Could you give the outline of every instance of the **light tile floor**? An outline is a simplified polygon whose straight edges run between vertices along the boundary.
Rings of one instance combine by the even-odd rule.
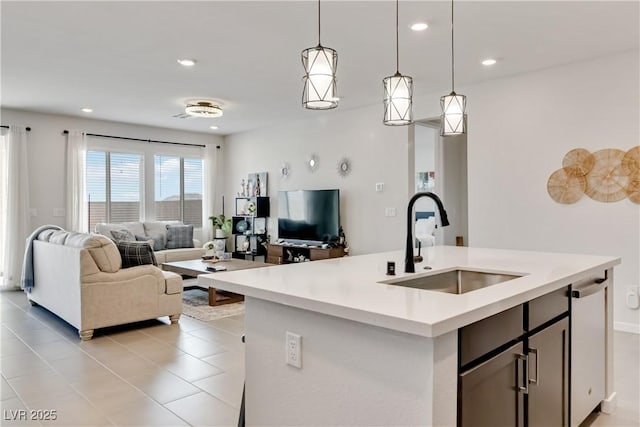
[[[35,425],[92,426],[111,425],[134,426],[236,426],[237,422],[244,378],[244,349],[241,338],[244,327],[243,315],[209,322],[202,322],[183,316],[178,325],[170,325],[167,318],[120,327],[98,330],[92,341],[80,341],[74,328],[41,307],[31,307],[22,292],[0,292],[0,425]],[[30,410],[56,410],[56,420],[11,420],[24,413],[25,409],[29,419]]]
[[[0,300],[0,426],[27,425],[99,426],[104,425],[143,426],[236,426],[244,378],[244,348],[240,338],[244,330],[243,315],[209,322],[202,322],[183,316],[178,325],[169,325],[168,318],[98,331],[92,340],[84,342],[79,340],[76,329],[40,307],[31,307],[22,292],[1,292]],[[618,395],[618,409],[613,415],[593,414],[583,423],[583,427],[640,427],[640,335],[615,332],[615,382]],[[56,410],[57,420],[12,420],[21,410]]]

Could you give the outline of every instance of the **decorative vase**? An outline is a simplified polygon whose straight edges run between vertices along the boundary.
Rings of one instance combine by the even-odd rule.
[[[223,239],[227,237],[225,232],[222,229],[218,228],[215,231],[215,238],[218,239]]]

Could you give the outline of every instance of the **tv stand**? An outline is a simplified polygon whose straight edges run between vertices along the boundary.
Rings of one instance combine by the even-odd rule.
[[[344,247],[333,247],[326,248],[304,245],[300,245],[288,243],[280,243],[278,244],[269,244],[267,247],[267,257],[266,262],[273,264],[284,264],[298,262],[313,261],[340,257],[344,256]]]

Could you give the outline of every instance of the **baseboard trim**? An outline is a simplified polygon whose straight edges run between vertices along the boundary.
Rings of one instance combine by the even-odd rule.
[[[614,330],[619,331],[640,334],[640,324],[636,324],[624,322],[614,322]]]
[[[617,405],[617,396],[616,392],[613,392],[609,397],[601,401],[601,412],[605,413],[606,414],[610,414],[616,409]]]

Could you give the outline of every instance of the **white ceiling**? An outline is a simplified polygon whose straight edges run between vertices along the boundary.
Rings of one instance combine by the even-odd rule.
[[[3,0],[0,4],[2,15],[1,101],[3,107],[78,116],[202,132],[229,134],[336,111],[311,111],[301,108],[302,73],[300,51],[317,44],[316,1],[242,1],[36,2]],[[639,48],[640,2],[548,1],[456,2],[456,87]],[[383,77],[395,73],[395,2],[394,1],[323,1],[322,6],[322,44],[338,50],[339,111],[381,102]],[[433,1],[401,1],[400,6],[400,72],[414,77],[415,104],[439,102],[419,95],[450,90],[450,2]],[[181,112],[187,99],[210,98],[222,101],[225,116],[217,119],[178,119],[171,116]],[[425,19],[431,28],[419,33],[409,30],[409,23]],[[199,62],[190,70],[177,65],[176,58],[195,58]],[[484,57],[497,57],[499,64],[489,69],[479,64]],[[89,115],[79,110],[87,105],[95,110]],[[209,125],[219,125],[219,131],[209,131]]]

